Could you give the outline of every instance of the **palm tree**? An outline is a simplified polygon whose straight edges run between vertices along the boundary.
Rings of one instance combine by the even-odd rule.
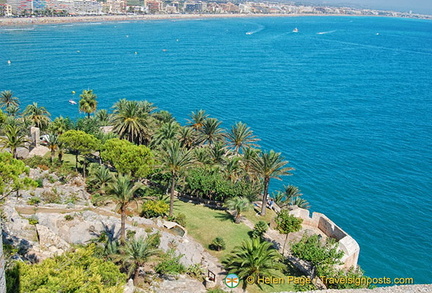
[[[196,162],[197,163],[203,166],[210,165],[212,164],[212,160],[211,160],[209,152],[209,148],[202,147],[200,148],[196,148],[191,150],[193,155],[193,157]]]
[[[19,105],[19,100],[18,98],[13,96],[13,92],[9,90],[5,90],[7,91],[2,91],[0,94],[0,107],[3,108],[7,108],[11,106],[15,106],[18,107]]]
[[[16,117],[18,114],[20,110],[19,106],[13,104],[8,106],[7,106],[5,110],[5,111],[9,116]]]
[[[235,210],[236,212],[235,219],[235,223],[240,223],[241,215],[242,212],[249,210],[251,206],[250,202],[247,198],[239,197],[233,197],[235,198],[231,198],[226,201],[225,206],[230,210]]]
[[[170,208],[169,215],[173,217],[173,208],[175,188],[177,182],[180,177],[193,163],[193,159],[190,151],[185,149],[181,148],[178,141],[166,141],[162,147],[162,151],[160,156],[160,160],[162,165],[166,172],[171,175],[170,190]]]
[[[3,148],[9,148],[10,151],[13,156],[13,158],[17,158],[17,154],[16,152],[18,147],[25,146],[25,144],[29,142],[28,137],[24,134],[23,133],[19,126],[15,124],[7,124],[4,130],[4,137],[0,138],[3,145]]]
[[[213,147],[209,147],[208,149],[208,153],[210,156],[210,160],[215,164],[219,164],[221,165],[225,163],[225,159],[229,154],[225,146],[222,142],[216,142]]]
[[[101,126],[105,126],[109,125],[110,115],[106,109],[102,109],[95,112],[95,116],[96,120],[99,124]]]
[[[266,213],[267,199],[269,183],[271,178],[281,180],[280,176],[287,175],[292,175],[289,171],[295,170],[290,167],[285,167],[289,162],[283,160],[280,153],[277,153],[272,150],[268,152],[261,151],[259,155],[251,159],[251,167],[254,172],[263,179],[263,190],[262,201],[261,214],[263,217]]]
[[[226,176],[230,181],[234,183],[238,181],[244,174],[240,164],[240,157],[232,156],[234,157],[227,158],[225,162],[224,171],[226,175]]]
[[[46,107],[39,107],[37,103],[35,102],[26,107],[23,113],[24,117],[25,117],[32,121],[33,124],[41,129],[43,129],[47,127],[50,121],[50,117],[49,119],[50,113],[44,108]]]
[[[121,213],[120,243],[125,243],[126,235],[126,226],[125,228],[126,220],[126,211],[128,207],[131,203],[135,201],[135,192],[141,188],[141,184],[137,182],[132,182],[130,175],[118,175],[111,184],[107,187],[107,194],[99,198],[98,201],[105,201],[110,200],[116,203],[116,211]]]
[[[243,155],[241,161],[240,161],[243,168],[246,174],[245,179],[248,182],[256,182],[256,173],[255,175],[252,169],[251,164],[252,159],[257,157],[260,151],[256,149],[250,147],[246,147],[243,152]]]
[[[104,194],[106,188],[109,184],[113,182],[113,176],[109,170],[109,169],[104,166],[96,165],[98,164],[93,164],[91,167],[90,175],[89,180],[93,183],[95,187],[99,189],[101,194]]]
[[[48,128],[50,132],[60,135],[67,131],[71,129],[71,122],[69,118],[64,118],[61,116],[57,117],[50,123],[50,124]]]
[[[58,135],[54,134],[49,134],[45,136],[45,138],[46,144],[49,149],[51,153],[50,156],[50,162],[53,163],[55,152],[59,147],[60,141],[59,143]]]
[[[200,133],[201,140],[205,143],[207,143],[210,145],[214,144],[215,142],[220,141],[223,139],[223,131],[220,127],[220,126],[222,122],[215,118],[207,118],[203,123],[201,128],[199,129]]]
[[[259,139],[254,135],[252,131],[246,124],[241,122],[237,122],[236,124],[232,126],[231,130],[227,134],[226,136],[229,143],[234,149],[237,154],[244,148],[247,147],[254,147],[258,146],[255,142],[259,141]]]
[[[113,132],[119,135],[121,139],[126,139],[132,142],[139,144],[144,142],[147,143],[151,138],[149,116],[147,113],[140,108],[138,102],[134,101],[128,101],[123,99],[118,102],[114,105],[114,113],[112,121],[113,123]]]
[[[177,133],[177,137],[176,137],[179,141],[182,147],[185,147],[186,149],[190,149],[196,144],[197,138],[196,134],[192,128],[188,127],[180,127],[180,128]]]
[[[175,138],[180,127],[180,126],[177,122],[173,121],[172,122],[164,123],[158,130],[153,137],[151,145],[154,147],[157,147],[161,145],[163,141],[167,140],[171,140],[175,139]]]
[[[203,125],[205,120],[207,119],[209,115],[204,111],[206,110],[200,110],[196,112],[192,112],[190,116],[191,118],[192,119],[188,120],[188,124],[190,124],[193,129],[197,130],[201,129]]]
[[[151,112],[151,116],[156,120],[161,123],[168,123],[176,121],[172,114],[170,112],[163,110],[159,111],[156,112],[152,113]]]
[[[284,192],[279,191],[272,195],[276,204],[281,208],[285,208],[289,206],[293,206],[295,205],[301,208],[308,209],[310,208],[309,202],[302,198],[302,194],[300,189],[298,187],[291,185],[287,185],[289,186],[284,186]]]
[[[241,246],[236,246],[232,252],[223,262],[225,268],[230,274],[233,273],[238,275],[241,280],[243,280],[243,289],[246,290],[247,285],[246,278],[253,277],[255,281],[260,277],[274,277],[281,274],[281,270],[285,268],[282,262],[282,258],[278,251],[272,247],[272,243],[263,241],[259,238],[253,238],[255,239],[246,240],[242,242]]]
[[[149,114],[158,108],[152,103],[146,100],[142,101],[140,101],[139,100],[138,105],[143,112],[147,114]]]
[[[139,269],[144,266],[145,263],[149,261],[152,257],[157,256],[160,254],[159,250],[152,245],[150,236],[145,239],[145,240],[141,237],[127,242],[125,246],[122,250],[123,254],[120,255],[123,265],[127,269],[129,277],[133,277],[135,285],[139,275]]]
[[[80,96],[81,98],[79,102],[79,110],[85,113],[87,113],[87,117],[90,118],[90,114],[95,112],[97,108],[97,95],[93,94],[93,90],[83,90],[82,94]]]

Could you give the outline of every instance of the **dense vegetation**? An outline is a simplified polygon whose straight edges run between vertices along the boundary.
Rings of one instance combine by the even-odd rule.
[[[280,180],[282,176],[291,175],[293,170],[278,152],[259,149],[259,140],[245,123],[237,122],[228,129],[221,128],[222,122],[210,116],[203,110],[192,112],[185,125],[181,125],[168,111],[160,110],[149,101],[133,101],[122,99],[114,104],[111,113],[106,110],[98,110],[97,95],[91,90],[84,90],[80,96],[78,108],[86,116],[75,121],[60,116],[52,120],[48,111],[36,103],[29,105],[22,111],[19,100],[9,90],[0,93],[0,125],[1,145],[10,153],[0,153],[0,190],[2,197],[41,184],[24,176],[30,170],[19,158],[18,149],[30,146],[27,132],[30,126],[40,127],[43,139],[42,143],[49,148],[49,159],[37,157],[25,160],[27,165],[50,170],[59,174],[81,173],[86,180],[86,185],[94,204],[99,205],[109,202],[116,204],[115,210],[121,215],[121,226],[119,238],[103,233],[95,240],[97,244],[35,265],[23,264],[12,266],[9,272],[10,288],[14,283],[14,276],[19,273],[22,288],[20,292],[118,292],[119,284],[129,277],[138,285],[143,286],[148,281],[140,272],[139,268],[152,264],[154,271],[161,275],[174,275],[186,272],[202,279],[202,267],[186,268],[180,264],[180,256],[174,254],[173,250],[164,253],[159,250],[160,234],[152,234],[145,239],[137,238],[126,230],[126,214],[131,213],[130,206],[140,206],[138,214],[145,217],[163,217],[188,227],[188,215],[181,211],[175,213],[176,196],[186,195],[198,201],[206,200],[210,204],[232,210],[232,221],[238,224],[244,219],[246,213],[254,208],[253,202],[258,200],[262,202],[259,215],[264,219],[269,205],[277,204],[282,210],[275,220],[267,221],[257,221],[250,238],[226,254],[223,262],[228,272],[238,274],[242,281],[249,276],[258,277],[291,273],[284,258],[264,236],[269,227],[270,222],[275,221],[277,229],[288,238],[289,233],[299,231],[302,221],[289,215],[286,209],[293,205],[308,208],[308,204],[297,187],[289,185],[269,196],[269,187],[272,178]],[[328,251],[310,240],[303,239],[292,247],[294,253],[304,259],[312,262],[320,273],[337,274],[330,269],[341,257],[334,243]],[[219,235],[205,246],[220,252],[230,245],[224,235]],[[28,204],[38,204],[45,199],[33,198]],[[65,163],[65,155],[73,157],[73,163]],[[317,252],[322,258],[314,259]]]

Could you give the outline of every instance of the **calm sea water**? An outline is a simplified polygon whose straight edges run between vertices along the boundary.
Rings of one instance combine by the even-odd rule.
[[[35,100],[54,115],[80,116],[76,107],[67,102],[84,89],[93,89],[99,97],[100,108],[108,108],[119,99],[146,99],[171,112],[184,124],[189,113],[201,108],[222,121],[227,128],[237,121],[247,122],[262,140],[262,146],[282,152],[296,170],[295,175],[285,179],[284,184],[292,183],[300,187],[315,211],[323,212],[354,237],[361,246],[360,264],[371,277],[414,277],[416,283],[432,282],[432,218],[432,169],[432,21],[382,18],[328,17],[295,17],[289,18],[252,18],[207,20],[128,22],[119,23],[50,25],[21,28],[0,28],[0,90],[12,89],[25,105]],[[272,188],[279,188],[283,183],[273,181]],[[299,33],[291,32],[297,26]]]

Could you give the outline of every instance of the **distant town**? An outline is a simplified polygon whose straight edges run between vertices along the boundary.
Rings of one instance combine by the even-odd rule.
[[[106,15],[111,14],[115,15],[122,14],[265,14],[308,15],[350,15],[383,16],[413,18],[432,19],[432,15],[427,15],[415,14],[411,12],[402,12],[352,8],[353,7],[341,7],[321,6],[301,5],[293,3],[263,2],[229,1],[201,1],[149,0],[38,0],[0,0],[0,16],[7,17],[67,16]]]

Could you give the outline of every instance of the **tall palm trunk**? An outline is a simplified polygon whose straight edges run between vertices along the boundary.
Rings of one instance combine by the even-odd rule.
[[[173,207],[174,201],[175,185],[175,176],[176,175],[172,174],[171,184],[170,193],[170,207],[169,216],[172,217],[173,215]]]
[[[289,233],[287,233],[286,236],[283,246],[282,255],[286,254],[285,253],[285,247],[288,240]]]
[[[125,228],[126,222],[126,209],[127,208],[123,207],[121,209],[121,220],[120,237],[120,242],[123,244],[125,244],[126,234],[126,226]]]
[[[261,214],[263,217],[266,213],[267,200],[268,188],[270,179],[269,177],[265,177],[264,180],[264,188],[262,200]]]
[[[50,163],[52,164],[54,160],[55,151],[52,149],[51,148],[50,157]]]

